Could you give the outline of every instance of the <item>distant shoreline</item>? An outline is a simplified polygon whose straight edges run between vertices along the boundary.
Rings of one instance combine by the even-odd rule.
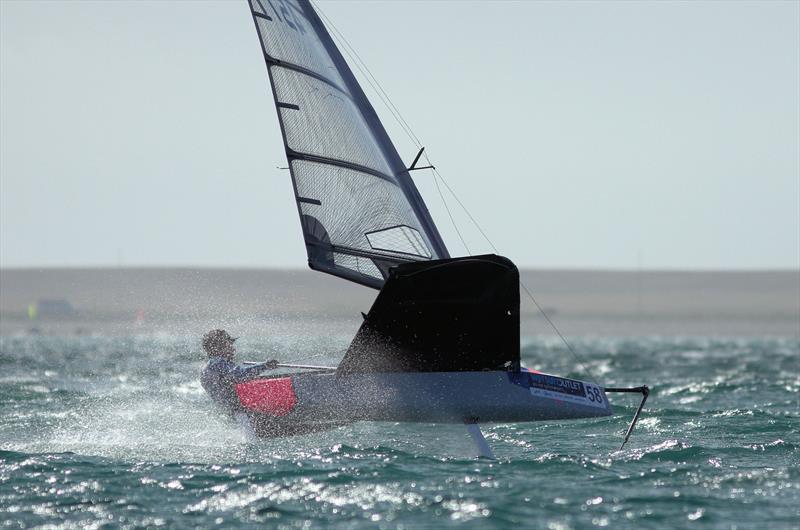
[[[47,333],[95,332],[120,334],[180,329],[194,334],[215,323],[239,324],[253,332],[274,333],[277,327],[289,329],[295,326],[303,333],[355,332],[361,320],[361,312],[367,312],[378,291],[304,269],[249,269],[158,267],[130,268],[102,267],[94,268],[0,268],[0,334],[18,333],[32,330]],[[599,335],[628,336],[659,335],[665,336],[700,335],[800,337],[800,272],[792,270],[711,271],[522,269],[521,278],[563,332],[575,336]],[[521,315],[523,335],[548,335],[554,332],[522,292]]]

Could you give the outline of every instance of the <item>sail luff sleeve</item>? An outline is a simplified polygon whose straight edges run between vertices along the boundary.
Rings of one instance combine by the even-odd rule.
[[[382,287],[390,267],[401,263],[446,258],[447,250],[413,182],[373,109],[308,0],[248,0],[266,63],[287,157],[309,261],[311,268],[376,288]]]

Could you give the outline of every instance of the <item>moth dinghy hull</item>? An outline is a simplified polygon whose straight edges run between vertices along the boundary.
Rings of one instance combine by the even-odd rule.
[[[331,373],[302,373],[258,379],[237,385],[237,394],[256,434],[263,437],[286,436],[328,429],[358,421],[422,422],[439,423],[488,423],[575,419],[608,416],[612,415],[612,410],[602,388],[592,383],[558,377],[523,369],[517,372],[484,371],[477,372],[377,373],[342,375]]]

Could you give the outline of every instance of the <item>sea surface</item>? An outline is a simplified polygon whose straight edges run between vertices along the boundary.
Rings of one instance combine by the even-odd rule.
[[[197,381],[203,360],[197,335],[176,333],[149,333],[129,336],[79,335],[52,336],[20,333],[0,336],[0,528],[86,528],[115,527],[214,528],[593,528],[800,528],[800,343],[797,338],[579,338],[572,341],[586,367],[582,369],[558,339],[544,336],[523,338],[523,363],[529,367],[576,378],[596,378],[604,386],[650,384],[652,391],[643,416],[627,447],[619,451],[622,435],[638,403],[636,395],[611,395],[618,415],[602,419],[484,426],[484,431],[498,458],[494,461],[477,458],[463,427],[420,424],[364,423],[297,438],[258,440],[214,411]],[[286,335],[272,338],[245,336],[238,343],[242,359],[277,357],[285,361],[337,362],[350,337]]]

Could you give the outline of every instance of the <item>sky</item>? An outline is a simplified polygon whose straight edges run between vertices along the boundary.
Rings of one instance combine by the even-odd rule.
[[[525,268],[757,269],[800,268],[800,2],[358,2],[324,1],[317,4],[357,51],[430,153],[431,159],[500,253]],[[249,10],[245,1],[0,1],[0,267],[102,266],[305,267],[306,259],[288,171],[277,121],[266,70]],[[466,254],[428,171],[413,176],[453,256]],[[409,164],[417,150],[368,87],[364,87],[402,156]],[[472,254],[493,251],[452,197],[444,195]]]

